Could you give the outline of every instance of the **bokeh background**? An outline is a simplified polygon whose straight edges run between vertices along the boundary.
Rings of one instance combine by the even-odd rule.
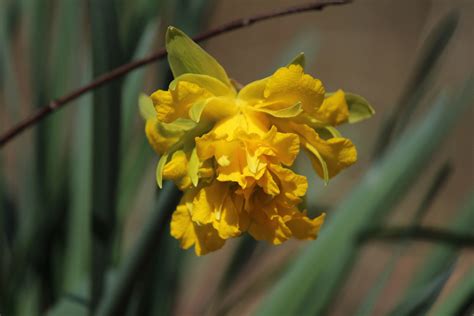
[[[112,254],[107,271],[118,271],[125,258],[130,255],[159,198],[154,171],[158,158],[147,145],[136,102],[139,93],[166,87],[171,78],[165,60],[129,74],[93,95],[88,94],[15,139],[0,150],[2,233],[0,311],[24,315],[63,313],[65,307],[86,315],[90,300],[88,277],[91,269],[91,254],[96,235],[92,234],[92,214],[102,214],[106,224],[97,229],[113,229],[112,241],[102,246]],[[351,195],[380,159],[378,144],[408,143],[411,133],[397,133],[393,139],[382,138],[389,118],[399,118],[397,128],[414,132],[428,116],[439,93],[445,90],[451,93],[445,106],[455,108],[456,97],[474,71],[474,2],[469,0],[424,0],[420,1],[360,0],[347,5],[270,20],[208,40],[203,45],[224,67],[232,78],[244,84],[270,74],[302,50],[306,53],[307,72],[322,80],[329,92],[341,88],[364,96],[376,110],[374,118],[340,129],[358,147],[359,162],[326,185],[314,175],[307,160],[298,161],[298,170],[309,177],[307,208],[311,214],[327,211],[329,222],[341,203]],[[35,109],[121,64],[146,55],[163,46],[166,27],[172,23],[192,36],[234,19],[309,2],[281,0],[159,1],[0,0],[0,133]],[[244,237],[228,242],[223,249],[203,257],[196,257],[192,250],[184,251],[166,233],[150,257],[147,269],[136,283],[126,311],[130,315],[252,315],[305,249],[318,241],[304,242],[290,241],[276,248]],[[429,296],[406,301],[414,277],[429,264],[428,257],[441,246],[437,243],[404,238],[390,242],[374,239],[361,243],[353,241],[358,253],[347,265],[331,296],[317,314],[334,315],[388,315],[400,306],[413,306],[410,316],[432,311],[455,291],[463,281],[473,276],[474,248],[450,242],[447,247],[457,250],[446,254],[445,265],[434,274],[436,283],[425,282]],[[445,229],[460,216],[460,211],[474,192],[473,110],[471,85],[471,102],[444,140],[431,139],[437,150],[425,158],[399,202],[378,206],[387,210],[374,227],[404,227],[419,226]],[[433,66],[424,70],[429,85],[413,79],[427,55],[424,48],[441,36],[433,32],[450,13],[457,22],[444,47],[434,46],[439,56]],[[474,282],[472,278],[471,291],[460,310],[468,314],[474,300]],[[472,237],[474,220],[460,231]],[[323,255],[338,258],[338,248]],[[464,208],[473,215],[473,202]],[[417,92],[421,97],[412,102]]]

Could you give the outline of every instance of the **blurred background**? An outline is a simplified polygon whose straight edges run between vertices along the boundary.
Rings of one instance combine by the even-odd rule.
[[[146,249],[146,265],[136,273],[121,312],[128,315],[236,315],[271,314],[272,301],[297,279],[299,262],[307,262],[307,278],[313,282],[300,291],[287,292],[288,310],[282,309],[280,315],[407,315],[472,313],[474,298],[474,203],[473,90],[474,50],[474,2],[469,0],[428,0],[418,1],[360,0],[349,4],[270,20],[207,40],[201,45],[222,64],[232,78],[243,84],[266,76],[304,50],[306,57],[306,72],[322,80],[328,92],[341,88],[364,96],[376,110],[376,116],[362,123],[341,127],[342,134],[354,141],[358,149],[358,163],[324,186],[304,158],[297,162],[299,172],[307,176],[310,184],[306,205],[312,216],[324,211],[329,215],[320,240],[308,242],[290,241],[276,247],[244,237],[229,241],[222,250],[197,258],[192,250],[183,251],[169,235],[168,222],[153,248]],[[158,158],[147,144],[137,106],[138,94],[166,88],[172,77],[164,59],[133,72],[73,102],[0,149],[0,312],[4,315],[84,315],[114,292],[125,261],[131,257],[151,216],[162,206],[155,180],[155,168]],[[175,25],[191,36],[233,20],[312,1],[259,0],[191,1],[124,0],[90,1],[68,0],[0,0],[0,134],[36,109],[124,63],[143,57],[164,46],[164,33],[168,25]],[[446,237],[419,231],[419,226],[453,234]],[[381,236],[387,229],[392,235],[388,239]]]

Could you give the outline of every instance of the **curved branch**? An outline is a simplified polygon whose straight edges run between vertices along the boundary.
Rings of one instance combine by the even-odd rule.
[[[445,243],[455,247],[474,247],[474,235],[464,234],[452,231],[448,231],[436,228],[422,227],[411,228],[399,227],[389,227],[385,228],[376,228],[368,231],[362,234],[359,239],[359,242],[365,242],[369,240],[399,241],[402,240],[417,240],[438,243]]]
[[[18,123],[1,135],[0,140],[0,148],[2,147],[18,135],[28,128],[34,125],[53,112],[63,107],[70,102],[90,91],[98,88],[109,82],[122,76],[138,68],[156,61],[166,56],[166,50],[163,48],[149,56],[144,58],[121,66],[111,71],[100,76],[88,84],[70,93],[51,101],[47,106],[41,108],[29,117]],[[194,41],[199,42],[234,30],[250,26],[255,23],[274,18],[310,11],[322,10],[325,7],[331,5],[339,5],[348,3],[352,0],[327,0],[323,1],[319,0],[311,3],[292,7],[269,13],[264,13],[247,18],[243,18],[232,21],[193,37]]]

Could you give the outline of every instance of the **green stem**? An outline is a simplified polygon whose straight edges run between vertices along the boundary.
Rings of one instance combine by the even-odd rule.
[[[135,283],[139,278],[145,269],[148,262],[150,262],[154,252],[153,248],[159,243],[162,236],[162,232],[170,220],[171,216],[181,197],[181,192],[170,182],[166,182],[160,194],[156,209],[152,211],[141,234],[136,242],[129,255],[125,257],[125,261],[119,269],[115,282],[109,287],[109,291],[105,293],[104,298],[98,309],[97,315],[101,316],[116,315],[120,315],[124,314]]]

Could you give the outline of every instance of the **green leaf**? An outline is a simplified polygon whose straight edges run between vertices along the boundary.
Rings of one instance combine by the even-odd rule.
[[[308,142],[306,145],[306,149],[310,152],[317,158],[321,165],[323,173],[323,177],[324,183],[326,186],[329,182],[329,173],[327,164],[317,149],[310,144]]]
[[[301,102],[298,102],[294,104],[294,105],[287,108],[280,109],[278,110],[274,110],[266,108],[261,108],[263,107],[257,108],[258,107],[251,108],[255,111],[263,112],[271,115],[272,116],[279,118],[289,118],[294,117],[298,115],[303,111],[302,107]]]
[[[391,257],[384,267],[383,271],[379,274],[377,279],[372,286],[365,298],[361,303],[355,315],[359,316],[370,315],[373,313],[373,309],[384,288],[389,280],[400,259],[410,244],[411,241],[407,238],[402,240],[393,251]],[[422,219],[427,212],[437,196],[442,187],[446,184],[448,177],[452,169],[450,162],[445,162],[438,170],[433,179],[428,189],[420,203],[407,229],[407,233],[416,229],[421,223]]]
[[[157,165],[156,172],[156,180],[159,187],[160,188],[162,188],[163,178],[162,180],[163,171],[168,159],[169,155],[170,154],[166,153],[161,156],[159,161]]]
[[[392,311],[389,315],[394,316],[426,315],[426,314],[429,309],[434,303],[451,275],[453,271],[453,265],[448,267],[427,284],[426,284],[420,289],[416,292],[412,292],[402,304],[398,305],[396,309]]]
[[[117,202],[118,176],[120,170],[121,94],[119,93],[122,89],[122,80],[116,80],[94,91],[93,124],[93,136],[92,184],[92,215],[91,220],[93,237],[91,262],[91,311],[94,312],[101,299],[105,283],[106,272],[113,263],[113,252],[115,244],[115,234],[117,218]],[[91,23],[92,41],[93,75],[98,76],[122,64],[124,60],[119,39],[119,19],[117,11],[113,9],[115,4],[113,0],[94,1],[90,0],[88,5]]]
[[[263,302],[256,315],[315,315],[322,314],[348,272],[357,252],[354,241],[367,227],[388,214],[407,191],[415,180],[427,165],[426,161],[430,158],[464,111],[473,101],[472,89],[474,88],[474,80],[470,80],[463,88],[456,97],[441,95],[423,121],[407,133],[392,149],[367,175],[350,195],[340,204],[333,217],[323,227],[318,240],[305,247]]]
[[[404,130],[412,117],[412,113],[418,108],[420,102],[429,90],[429,88],[440,68],[439,63],[457,27],[459,19],[459,11],[452,11],[441,19],[431,31],[420,50],[414,70],[409,79],[393,113],[386,118],[382,129],[376,141],[373,156],[376,159],[382,155],[393,141],[394,137],[400,135]]]
[[[123,132],[122,139],[122,143],[124,146],[128,146],[131,140],[134,128],[134,124],[136,117],[136,106],[137,96],[140,102],[142,96],[141,92],[143,88],[145,77],[145,69],[143,68],[130,73],[125,79],[123,86],[121,99],[122,103],[122,123],[121,128]],[[159,22],[156,20],[151,21],[153,22],[148,23],[139,41],[138,46],[135,50],[133,58],[134,60],[145,57],[149,53],[150,53],[159,28]],[[121,152],[128,152],[128,150],[124,148]],[[141,107],[139,103],[140,109],[141,111]]]
[[[328,139],[333,138],[342,137],[341,133],[335,128],[331,126],[323,126],[315,128],[315,129],[319,136],[324,139]]]
[[[439,303],[435,305],[433,309],[429,313],[429,315],[436,316],[457,315],[461,315],[466,312],[461,310],[464,306],[464,304],[469,303],[472,298],[472,293],[474,293],[474,268],[471,267],[466,273],[464,277],[460,278],[460,279],[456,285],[444,299]]]
[[[349,123],[355,123],[371,118],[375,114],[375,110],[371,106],[367,100],[360,96],[352,93],[345,92],[345,96],[347,104],[349,108],[349,120],[348,118]]]
[[[194,103],[189,110],[189,117],[195,122],[199,122],[201,117],[202,113],[207,105],[207,104],[206,100],[202,101],[199,101]]]
[[[226,73],[222,66],[210,55],[180,30],[174,27],[169,26],[166,35],[166,47],[168,54],[168,60],[173,74],[175,78],[187,73],[208,75],[217,79],[230,87],[232,86]]]
[[[90,264],[91,238],[91,216],[90,211],[92,203],[92,193],[87,184],[92,183],[92,145],[93,139],[92,128],[92,96],[89,94],[79,100],[75,112],[73,124],[73,130],[69,168],[69,183],[70,209],[65,231],[65,240],[66,240],[64,269],[62,281],[62,290],[66,292],[75,290],[77,283],[82,280],[89,270]],[[92,77],[92,68],[89,62],[82,67],[85,69],[81,82],[85,83],[90,81]]]
[[[199,173],[200,162],[198,157],[196,148],[194,147],[191,153],[191,155],[188,164],[188,175],[190,176],[192,183],[195,187],[198,185],[199,177],[198,173]]]
[[[301,52],[296,56],[289,62],[287,66],[294,65],[300,65],[304,70],[306,62],[305,57],[305,56],[304,52]]]
[[[167,182],[160,194],[156,209],[152,211],[147,220],[129,254],[125,257],[123,262],[115,275],[113,285],[109,287],[99,308],[97,314],[99,316],[109,316],[116,315],[127,306],[128,299],[130,298],[134,285],[140,277],[147,277],[143,272],[143,268],[146,264],[163,236],[163,232],[168,224],[172,213],[178,204],[182,194],[172,182]]]
[[[156,111],[154,107],[153,103],[151,99],[148,95],[142,93],[142,94],[139,95],[138,103],[141,116],[146,120],[156,118]]]
[[[426,286],[446,270],[446,268],[450,266],[457,257],[458,251],[455,247],[444,245],[437,245],[427,257],[415,274],[408,287],[405,289],[404,294],[397,306],[397,310],[409,304],[413,297],[423,292]],[[458,232],[459,233],[469,233],[472,229],[472,224],[474,221],[474,191],[471,190],[466,202],[463,206],[461,210],[457,212],[455,218],[449,225],[449,230]]]
[[[188,131],[192,129],[197,126],[196,122],[192,120],[183,118],[179,118],[177,119],[171,123],[160,123],[166,131],[172,133],[176,133],[184,131]]]

